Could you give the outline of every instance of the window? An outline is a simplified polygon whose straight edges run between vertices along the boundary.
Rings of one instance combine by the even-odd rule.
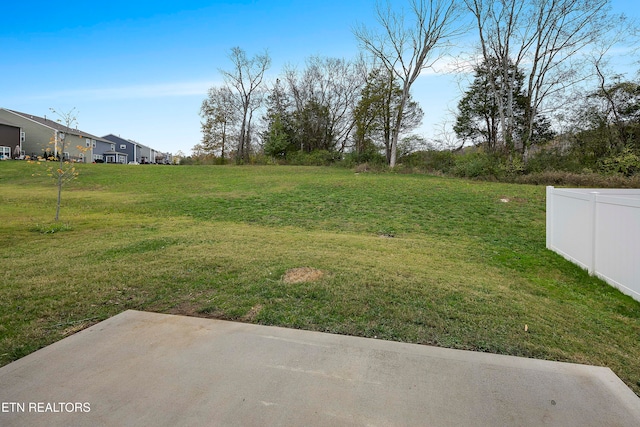
[[[113,143],[109,146],[111,147],[111,151],[115,151],[115,144]]]
[[[125,150],[127,148],[126,144],[121,144],[120,147],[121,150]]]
[[[22,131],[20,133],[20,142],[25,142],[25,133],[26,132]]]
[[[4,159],[12,157],[11,156],[11,151],[10,147],[2,146],[0,146],[0,159]]]
[[[91,147],[91,141],[88,137],[86,140],[86,147]]]
[[[94,162],[96,160],[103,160],[103,155],[101,154],[94,154],[93,157]]]

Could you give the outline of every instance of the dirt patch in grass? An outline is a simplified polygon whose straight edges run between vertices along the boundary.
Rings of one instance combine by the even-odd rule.
[[[224,318],[223,313],[217,310],[211,306],[207,306],[196,298],[192,300],[187,300],[182,302],[167,310],[166,311],[167,314],[187,316],[205,318]],[[158,311],[163,312],[163,309]]]
[[[90,326],[92,324],[88,322],[83,322],[78,324],[70,326],[62,331],[61,330],[61,335],[65,337],[66,337],[82,330]]]
[[[166,311],[168,314],[177,315],[183,315],[197,317],[203,317],[198,315],[198,309],[201,308],[200,305],[190,302],[185,302],[173,307]]]
[[[258,305],[253,306],[245,315],[240,318],[241,321],[250,322],[254,321],[257,315],[259,314],[263,307],[261,304],[256,304]]]
[[[292,284],[310,282],[316,281],[321,279],[326,274],[322,271],[314,268],[306,267],[301,267],[295,268],[289,270],[284,274],[283,279],[284,283]]]

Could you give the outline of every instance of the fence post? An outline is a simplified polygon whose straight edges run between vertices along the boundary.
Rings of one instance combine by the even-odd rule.
[[[598,192],[590,192],[590,201],[589,199],[590,206],[591,228],[590,230],[591,234],[590,245],[591,243],[591,259],[589,263],[589,267],[588,271],[590,275],[595,275],[596,269],[596,259],[597,221],[597,202]]]
[[[553,251],[554,244],[554,240],[553,235],[554,229],[553,225],[554,221],[554,217],[553,216],[554,212],[553,208],[554,202],[554,186],[547,186],[546,189],[546,248]]]

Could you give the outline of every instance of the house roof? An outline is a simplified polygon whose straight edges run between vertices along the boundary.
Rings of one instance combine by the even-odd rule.
[[[125,143],[134,145],[140,147],[147,148],[151,148],[147,146],[136,141],[130,139],[126,139],[116,135],[112,134],[109,134],[104,136],[101,138],[108,140],[112,142],[121,143]]]
[[[103,138],[96,136],[78,129],[70,128],[60,123],[56,120],[51,119],[46,117],[41,117],[12,110],[3,108],[6,111],[16,115],[24,119],[29,120],[58,131],[67,133],[83,137],[87,137],[98,140],[105,141]]]
[[[111,142],[131,144],[140,145],[140,144],[130,140],[122,138],[113,134],[109,134],[102,137],[102,138]]]

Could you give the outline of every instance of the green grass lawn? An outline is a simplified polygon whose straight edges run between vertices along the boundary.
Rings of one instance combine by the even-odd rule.
[[[608,366],[640,395],[640,304],[545,248],[545,191],[543,187],[477,182],[421,175],[358,174],[346,169],[278,166],[268,167],[80,165],[80,178],[63,191],[62,227],[51,227],[55,211],[55,185],[45,176],[31,176],[39,166],[24,162],[0,161],[0,279],[0,364],[5,364],[126,309],[133,309],[218,318],[520,356]],[[311,267],[323,273],[319,279],[295,284],[284,279],[285,272],[298,267]]]

